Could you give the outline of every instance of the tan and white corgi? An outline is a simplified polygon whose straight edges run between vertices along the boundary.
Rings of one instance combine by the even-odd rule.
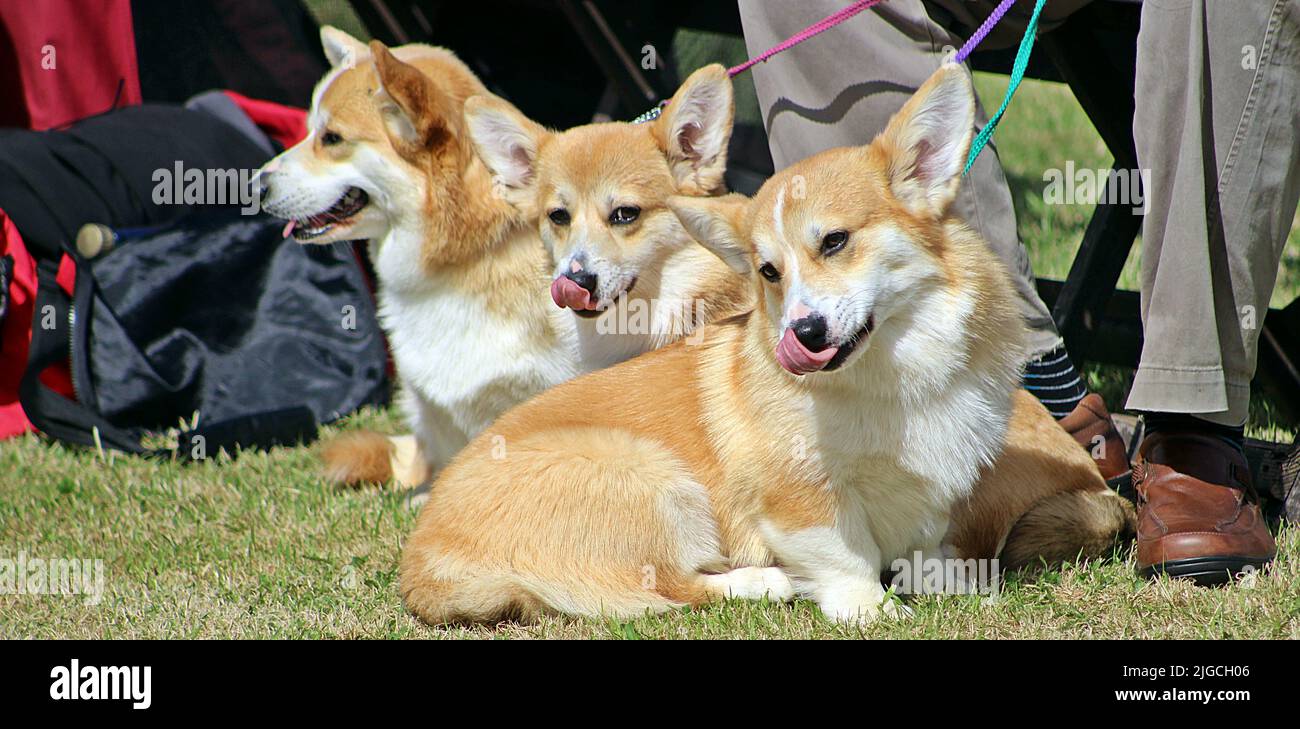
[[[339,481],[385,481],[391,476],[409,486],[423,481],[506,409],[578,373],[575,329],[570,316],[557,311],[547,295],[549,263],[534,226],[526,225],[514,207],[492,194],[492,176],[477,157],[463,123],[464,100],[489,93],[469,69],[448,50],[413,44],[389,50],[376,41],[367,46],[337,29],[325,27],[321,38],[332,68],[314,90],[306,138],[268,163],[260,173],[265,211],[291,221],[287,229],[302,243],[318,243],[369,238],[378,280],[380,316],[402,386],[402,400],[414,437],[393,441],[371,433],[352,434],[328,445],[324,455],[332,476]]]
[[[732,87],[720,65],[701,69],[687,79],[662,117],[649,124],[610,123],[551,134],[504,101],[491,95],[448,52],[418,45],[394,49],[409,65],[387,60],[369,67],[370,50],[332,28],[322,34],[338,67],[322,82],[313,105],[313,129],[355,141],[345,158],[308,141],[267,166],[270,211],[291,218],[336,200],[385,201],[384,218],[406,221],[408,228],[397,233],[407,244],[380,243],[378,268],[383,316],[418,443],[365,432],[343,434],[322,451],[331,480],[346,483],[396,481],[399,486],[418,485],[505,409],[568,377],[621,361],[690,333],[707,321],[743,308],[749,294],[746,282],[692,240],[663,202],[671,195],[714,194],[721,188],[733,113]],[[443,124],[447,138],[432,137],[430,149],[393,143],[386,150],[374,125],[402,114],[455,117],[463,105],[467,118]],[[301,240],[345,240],[373,206],[363,203],[359,215],[339,224],[333,211],[306,219],[295,233]],[[402,106],[388,101],[387,68],[420,70],[429,76]],[[579,312],[564,310],[563,284],[577,289],[579,279],[601,293]],[[455,244],[472,253],[472,265],[449,266],[430,248]],[[487,178],[480,157],[466,158],[469,134],[473,131],[496,178]],[[298,186],[326,188],[307,206],[293,204],[307,194]],[[378,78],[377,90],[368,100],[358,84]],[[362,141],[348,134],[368,124],[373,128]],[[384,176],[371,175],[366,163],[380,162]],[[571,207],[562,211],[553,201],[572,199]],[[406,166],[391,159],[404,154],[413,158]],[[570,272],[567,276],[548,276],[557,266]],[[547,251],[563,251],[556,265]],[[319,221],[334,228],[311,229]],[[419,181],[432,170],[432,183]]]
[[[570,308],[577,327],[582,370],[603,368],[686,336],[701,325],[748,308],[749,284],[692,239],[665,203],[673,195],[707,196],[721,194],[733,119],[733,88],[724,68],[716,64],[695,71],[655,121],[639,124],[617,122],[585,125],[562,132],[551,132],[534,123],[498,97],[473,98],[466,101],[466,122],[481,156],[493,172],[501,194],[536,226],[552,258],[550,294],[557,306]]]
[[[667,202],[688,229],[740,273],[753,272],[754,310],[706,327],[698,336],[556,387],[508,413],[458,455],[440,476],[405,548],[400,570],[405,605],[426,622],[489,621],[547,613],[629,616],[722,598],[807,595],[836,621],[866,621],[891,608],[880,578],[894,559],[945,553],[963,557],[993,557],[1036,503],[1048,507],[1024,532],[1042,553],[1055,554],[1122,529],[1123,501],[1108,493],[1093,463],[1019,385],[1022,329],[1005,272],[976,234],[948,215],[971,136],[974,97],[964,70],[945,65],[922,87],[870,146],[827,151],[773,176],[753,199],[676,197]]]

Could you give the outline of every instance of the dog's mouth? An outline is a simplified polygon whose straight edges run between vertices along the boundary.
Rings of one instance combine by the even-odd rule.
[[[351,219],[369,204],[369,195],[358,187],[350,187],[334,204],[324,211],[305,218],[289,220],[284,229],[284,237],[292,236],[298,241],[309,241],[322,236],[340,225],[347,225]]]
[[[776,349],[776,356],[780,365],[788,371],[797,375],[803,375],[819,371],[826,372],[835,370],[842,366],[860,343],[866,340],[874,328],[874,315],[870,315],[863,327],[838,346],[830,346],[815,352],[807,348],[796,336],[793,329],[787,328]]]
[[[571,309],[574,314],[582,318],[590,319],[598,317],[613,307],[619,299],[628,295],[636,285],[637,279],[633,278],[627,287],[611,299],[610,304],[603,308],[599,307],[598,300],[592,297],[591,293],[571,279],[565,276],[555,278],[551,286],[551,296],[558,307]]]

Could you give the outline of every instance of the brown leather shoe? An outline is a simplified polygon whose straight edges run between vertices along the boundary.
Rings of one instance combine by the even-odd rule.
[[[1065,430],[1092,455],[1103,477],[1112,488],[1131,498],[1131,472],[1127,449],[1113,422],[1102,398],[1096,393],[1089,393],[1070,414],[1058,421]]]
[[[1277,548],[1258,506],[1258,498],[1250,482],[1250,468],[1243,454],[1218,438],[1197,433],[1152,433],[1143,442],[1133,467],[1133,480],[1138,499],[1137,567],[1141,575],[1148,577],[1160,573],[1193,580],[1203,585],[1224,583],[1248,568],[1260,569],[1273,559]]]

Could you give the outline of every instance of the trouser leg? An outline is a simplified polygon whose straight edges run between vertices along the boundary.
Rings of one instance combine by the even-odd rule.
[[[1148,209],[1144,218],[1141,278],[1144,346],[1128,405],[1130,409],[1194,414],[1218,424],[1240,426],[1246,419],[1260,328],[1276,279],[1280,258],[1300,194],[1300,157],[1296,140],[1300,124],[1300,0],[1256,0],[1252,2],[1211,2],[1207,0],[1145,0],[1139,37],[1134,130],[1138,160],[1149,180]]]

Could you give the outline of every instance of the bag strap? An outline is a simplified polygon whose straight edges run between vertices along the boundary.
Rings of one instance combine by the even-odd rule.
[[[38,263],[38,289],[34,307],[32,333],[28,363],[19,387],[20,401],[26,415],[39,430],[54,438],[86,446],[95,446],[94,430],[98,430],[100,444],[129,453],[142,454],[149,452],[140,443],[139,434],[112,424],[96,412],[82,404],[64,397],[41,382],[40,376],[48,367],[70,360],[71,333],[65,330],[71,325],[69,299],[57,284],[58,261],[46,259]],[[46,330],[40,323],[47,306],[52,307],[61,326]]]
[[[20,384],[19,395],[25,414],[40,431],[51,437],[83,446],[102,446],[133,454],[160,457],[175,457],[187,461],[214,455],[222,449],[232,452],[239,448],[267,448],[310,441],[319,428],[311,409],[303,406],[252,413],[210,424],[180,434],[177,449],[147,449],[141,445],[142,431],[116,426],[85,404],[66,398],[40,381],[40,376],[48,367],[70,361],[73,336],[65,328],[70,326],[71,300],[57,284],[58,260],[41,260],[38,264],[38,288],[33,317],[32,336],[27,366]],[[48,305],[52,308],[60,326],[47,330],[39,324]]]

